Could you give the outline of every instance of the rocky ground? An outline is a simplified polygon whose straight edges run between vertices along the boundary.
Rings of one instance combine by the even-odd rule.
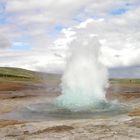
[[[122,103],[124,103],[131,107],[131,110],[125,113],[114,116],[108,116],[110,117],[103,116],[99,118],[89,119],[68,119],[62,120],[64,119],[58,120],[28,120],[6,119],[2,118],[0,121],[0,140],[139,140],[140,138],[140,84],[136,83],[130,83],[111,83],[106,95],[107,99],[111,101],[113,100],[117,100]],[[31,104],[34,104],[46,102],[51,99],[59,95],[60,93],[59,85],[60,81],[59,79],[51,79],[51,78],[43,82],[39,81],[34,82],[30,81],[26,82],[24,80],[20,81],[16,80],[17,81],[5,80],[0,79],[0,116],[11,112],[15,112],[20,109]]]

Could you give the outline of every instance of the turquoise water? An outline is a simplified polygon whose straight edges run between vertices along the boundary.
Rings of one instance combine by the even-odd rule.
[[[82,119],[93,119],[109,117],[116,116],[122,114],[127,113],[129,109],[128,106],[122,105],[124,104],[110,103],[102,104],[102,107],[97,108],[95,109],[94,107],[89,110],[85,111],[81,111],[73,112],[67,109],[59,107],[54,104],[50,103],[41,103],[37,104],[33,104],[23,108],[15,112],[8,113],[0,116],[0,119],[4,119],[21,120],[33,121],[50,120],[59,120]]]

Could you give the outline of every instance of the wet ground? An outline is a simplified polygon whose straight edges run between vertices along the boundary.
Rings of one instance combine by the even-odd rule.
[[[111,110],[98,111],[90,112],[72,113],[68,111],[57,108],[51,104],[53,99],[60,94],[59,84],[61,80],[57,79],[50,79],[43,82],[32,82],[1,80],[0,83],[0,140],[56,140],[60,139],[65,140],[102,140],[100,139],[107,140],[140,140],[140,84],[134,83],[111,83],[106,95],[108,101],[113,101],[118,107]]]

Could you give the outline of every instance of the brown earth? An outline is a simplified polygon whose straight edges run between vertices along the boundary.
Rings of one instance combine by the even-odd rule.
[[[107,92],[106,96],[108,100],[117,100],[122,103],[125,103],[132,106],[132,110],[126,114],[110,118],[94,119],[73,120],[55,121],[30,121],[8,120],[0,120],[0,139],[3,140],[59,140],[57,139],[67,140],[119,140],[123,139],[128,140],[140,140],[140,85],[132,83],[132,86],[124,84],[111,84]],[[51,80],[52,81],[38,82],[4,81],[0,81],[0,115],[10,112],[15,111],[20,108],[34,103],[39,103],[44,102],[50,99],[59,95],[60,93],[59,85],[59,81]]]

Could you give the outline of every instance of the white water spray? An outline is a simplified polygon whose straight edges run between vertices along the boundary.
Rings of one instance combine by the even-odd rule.
[[[105,94],[105,89],[107,85],[108,77],[107,70],[105,66],[101,63],[99,59],[100,55],[100,45],[98,41],[95,37],[88,36],[84,36],[82,37],[77,37],[70,45],[71,56],[68,60],[66,69],[62,78],[62,95],[59,96],[56,100],[56,104],[60,107],[68,109],[72,111],[84,111],[99,108],[104,105],[106,101]]]

